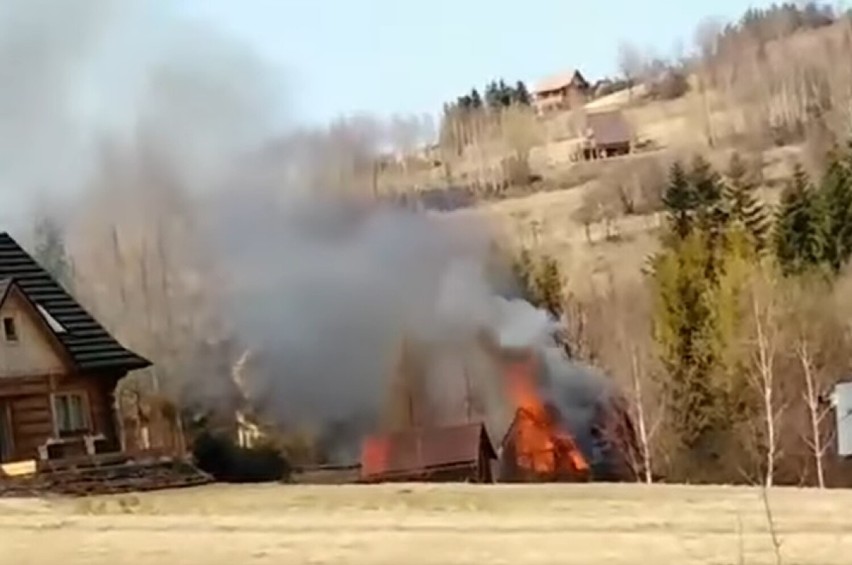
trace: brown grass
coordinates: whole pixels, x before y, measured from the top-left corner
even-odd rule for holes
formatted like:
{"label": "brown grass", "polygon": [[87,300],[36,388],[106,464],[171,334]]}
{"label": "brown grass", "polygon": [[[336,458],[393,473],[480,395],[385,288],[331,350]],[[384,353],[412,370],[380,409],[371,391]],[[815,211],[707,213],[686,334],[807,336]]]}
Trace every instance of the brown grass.
{"label": "brown grass", "polygon": [[[197,489],[70,501],[0,501],[0,555],[14,557],[8,562],[22,565],[61,562],[65,565],[242,564],[499,564],[677,564],[774,563],[774,553],[759,489],[715,487],[608,485],[539,486],[407,485],[381,486],[214,486]],[[780,489],[771,490],[774,519],[786,563],[829,565],[847,563],[852,550],[852,491],[826,492]]]}

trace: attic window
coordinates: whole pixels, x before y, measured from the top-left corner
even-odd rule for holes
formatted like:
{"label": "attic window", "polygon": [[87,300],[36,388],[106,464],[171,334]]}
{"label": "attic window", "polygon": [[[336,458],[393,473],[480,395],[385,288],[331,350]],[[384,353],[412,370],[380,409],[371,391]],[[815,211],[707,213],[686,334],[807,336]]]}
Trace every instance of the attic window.
{"label": "attic window", "polygon": [[3,328],[4,334],[6,341],[11,342],[18,342],[18,336],[14,318],[10,317],[3,317]]}
{"label": "attic window", "polygon": [[36,304],[37,309],[44,319],[48,324],[52,331],[58,334],[66,333],[67,330],[51,315],[47,311],[41,304]]}

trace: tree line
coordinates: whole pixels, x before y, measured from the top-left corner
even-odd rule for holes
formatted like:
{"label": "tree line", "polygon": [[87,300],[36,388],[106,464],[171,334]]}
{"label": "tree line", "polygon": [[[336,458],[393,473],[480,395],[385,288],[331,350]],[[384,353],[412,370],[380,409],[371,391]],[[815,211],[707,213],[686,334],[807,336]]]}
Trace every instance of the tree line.
{"label": "tree line", "polygon": [[835,454],[835,420],[829,398],[834,386],[849,370],[850,318],[848,265],[852,254],[852,146],[832,148],[824,168],[811,178],[799,164],[794,167],[776,207],[762,198],[759,174],[737,153],[722,172],[701,157],[672,164],[662,191],[665,222],[658,235],[658,249],[648,259],[641,285],[634,289],[622,289],[598,296],[595,303],[579,303],[566,294],[567,282],[553,257],[524,250],[514,264],[526,297],[564,322],[569,353],[606,369],[632,400],[645,455],[636,476],[689,482],[835,485],[845,484],[841,461]]}
{"label": "tree line", "polygon": [[455,110],[472,110],[485,109],[495,111],[515,105],[529,106],[532,102],[532,97],[525,83],[519,79],[514,85],[507,84],[503,78],[489,82],[485,87],[483,96],[477,88],[472,88],[470,92],[458,97],[454,102],[444,103],[444,115],[450,114]]}

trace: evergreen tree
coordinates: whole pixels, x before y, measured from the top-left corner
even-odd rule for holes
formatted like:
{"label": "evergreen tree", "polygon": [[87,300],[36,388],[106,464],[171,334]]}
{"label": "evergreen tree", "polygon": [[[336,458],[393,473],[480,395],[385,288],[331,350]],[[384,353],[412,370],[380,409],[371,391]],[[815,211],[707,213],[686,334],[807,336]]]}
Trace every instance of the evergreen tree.
{"label": "evergreen tree", "polygon": [[654,259],[652,280],[655,298],[654,333],[661,352],[661,360],[667,377],[663,383],[668,413],[675,431],[687,449],[697,447],[718,423],[718,397],[712,378],[718,361],[714,282],[704,275],[711,248],[704,233],[696,230],[667,248]]}
{"label": "evergreen tree", "polygon": [[485,95],[485,102],[488,109],[493,110],[499,109],[501,105],[501,94],[498,85],[496,81],[492,81],[486,86]]}
{"label": "evergreen tree", "polygon": [[527,248],[524,248],[513,262],[512,267],[513,274],[520,288],[520,293],[523,298],[531,303],[535,301],[534,274],[534,266],[531,253]]}
{"label": "evergreen tree", "polygon": [[513,263],[512,268],[516,279],[520,287],[521,296],[536,307],[546,310],[555,317],[559,318],[563,311],[563,281],[562,274],[556,259],[548,255],[543,255],[536,262],[529,250],[523,249]]}
{"label": "evergreen tree", "polygon": [[474,109],[480,109],[483,105],[482,97],[476,88],[473,88],[470,94],[471,106]]}
{"label": "evergreen tree", "polygon": [[461,109],[466,111],[472,109],[473,105],[473,101],[470,95],[465,95],[458,98],[456,106]]}
{"label": "evergreen tree", "polygon": [[33,255],[35,260],[59,283],[66,288],[70,290],[71,278],[71,266],[66,252],[62,230],[54,220],[48,217],[42,217],[35,226],[35,249]]}
{"label": "evergreen tree", "polygon": [[672,166],[669,177],[669,182],[662,199],[667,215],[670,228],[674,236],[679,239],[684,239],[692,232],[694,225],[694,217],[697,206],[697,196],[687,177],[686,172],[680,163],[676,162]]}
{"label": "evergreen tree", "polygon": [[758,184],[749,172],[745,162],[738,153],[734,153],[730,161],[727,173],[727,183],[724,194],[729,220],[744,229],[753,240],[756,247],[759,251],[766,247],[770,217],[765,207],[755,195]]}
{"label": "evergreen tree", "polygon": [[839,271],[852,255],[852,177],[847,160],[837,148],[832,152],[828,166],[821,182],[819,194],[821,201],[825,225],[824,254],[826,261],[835,272]]}
{"label": "evergreen tree", "polygon": [[558,319],[561,315],[563,310],[563,284],[561,272],[557,261],[552,257],[546,255],[542,257],[541,264],[537,271],[535,285],[537,292],[536,306],[546,310]]}
{"label": "evergreen tree", "polygon": [[499,107],[507,107],[511,106],[514,97],[514,93],[512,88],[508,86],[502,77],[499,82],[497,87],[499,94]]}
{"label": "evergreen tree", "polygon": [[780,208],[777,215],[774,238],[775,254],[784,274],[797,274],[823,263],[825,255],[825,214],[823,213],[821,200],[815,192],[804,169],[797,163],[790,183],[782,195]]}
{"label": "evergreen tree", "polygon": [[692,186],[696,202],[696,225],[703,231],[710,235],[713,244],[723,232],[728,221],[728,214],[723,197],[724,185],[720,176],[711,166],[709,162],[700,156],[695,156],[688,177],[688,181]]}
{"label": "evergreen tree", "polygon": [[527,87],[523,81],[517,81],[514,91],[514,102],[520,105],[529,106],[532,102],[532,98],[527,88]]}

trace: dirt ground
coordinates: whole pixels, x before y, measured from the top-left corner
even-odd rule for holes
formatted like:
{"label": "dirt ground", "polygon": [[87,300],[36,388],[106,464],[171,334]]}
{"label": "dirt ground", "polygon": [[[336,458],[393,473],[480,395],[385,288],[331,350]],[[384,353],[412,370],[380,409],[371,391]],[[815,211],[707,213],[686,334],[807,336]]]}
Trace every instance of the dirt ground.
{"label": "dirt ground", "polygon": [[[760,490],[738,488],[614,485],[517,486],[433,485],[354,486],[213,486],[196,489],[78,500],[0,500],[0,563],[12,565],[113,565],[120,563],[129,565],[356,564],[424,565],[429,564],[600,564],[687,565],[776,563]],[[852,491],[824,492],[782,489],[771,491],[770,502],[785,564],[849,564],[852,546]]]}

